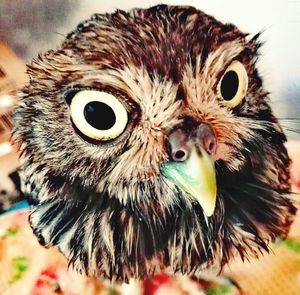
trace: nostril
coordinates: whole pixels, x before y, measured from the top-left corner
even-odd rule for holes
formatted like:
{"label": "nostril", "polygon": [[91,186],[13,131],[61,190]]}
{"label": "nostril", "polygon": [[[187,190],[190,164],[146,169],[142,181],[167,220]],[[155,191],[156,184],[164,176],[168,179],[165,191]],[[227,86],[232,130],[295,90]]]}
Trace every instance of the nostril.
{"label": "nostril", "polygon": [[197,133],[198,137],[200,140],[207,153],[211,154],[209,155],[213,155],[216,153],[217,147],[217,140],[213,130],[212,129],[208,124],[204,123],[202,123],[198,128]]}
{"label": "nostril", "polygon": [[187,155],[186,151],[182,150],[180,150],[176,151],[173,155],[173,160],[176,161],[182,161],[186,160],[187,156]]}
{"label": "nostril", "polygon": [[211,139],[208,145],[207,150],[208,148],[208,153],[210,154],[214,154],[216,150],[216,145],[217,145],[216,143],[216,139],[212,138],[214,139]]}

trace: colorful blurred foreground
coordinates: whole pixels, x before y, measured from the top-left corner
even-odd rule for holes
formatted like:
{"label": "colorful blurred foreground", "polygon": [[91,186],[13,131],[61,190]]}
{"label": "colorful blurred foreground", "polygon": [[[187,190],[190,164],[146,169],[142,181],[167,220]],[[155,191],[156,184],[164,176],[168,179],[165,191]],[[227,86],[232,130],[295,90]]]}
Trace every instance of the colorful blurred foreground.
{"label": "colorful blurred foreground", "polygon": [[112,285],[108,282],[102,282],[87,278],[68,268],[66,259],[61,254],[54,250],[45,249],[38,244],[27,221],[29,210],[22,210],[7,214],[1,217],[0,222],[0,294],[15,295],[23,295],[27,294],[40,295],[65,294],[72,295],[116,295],[120,294],[137,295],[157,295],[168,294],[172,295],[195,294],[203,295],[232,294],[236,295],[241,294],[235,286],[228,280],[214,277],[213,279],[201,280],[194,280],[180,277],[172,278],[163,274],[142,283],[134,283],[119,285]]}

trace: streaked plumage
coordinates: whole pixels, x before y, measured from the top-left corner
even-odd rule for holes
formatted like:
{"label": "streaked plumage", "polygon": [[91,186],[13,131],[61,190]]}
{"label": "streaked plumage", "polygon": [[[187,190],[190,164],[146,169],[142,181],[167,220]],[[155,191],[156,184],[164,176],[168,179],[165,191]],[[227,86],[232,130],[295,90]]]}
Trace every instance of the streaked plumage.
{"label": "streaked plumage", "polygon": [[[114,279],[144,278],[164,270],[174,273],[199,275],[202,269],[222,266],[237,253],[243,258],[268,250],[268,244],[278,236],[285,237],[296,210],[290,198],[289,169],[290,161],[284,146],[286,138],[270,107],[268,94],[256,69],[259,46],[258,35],[251,38],[230,24],[223,24],[195,8],[159,5],[148,9],[133,9],[127,13],[119,10],[112,14],[96,14],[90,19],[80,24],[75,31],[69,34],[59,49],[40,55],[28,68],[31,83],[21,92],[22,99],[15,111],[15,139],[19,143],[21,152],[23,189],[28,196],[31,206],[30,223],[40,242],[47,247],[57,247],[77,269],[89,274]],[[200,205],[183,190],[161,174],[161,164],[171,162],[169,136],[175,130],[192,131],[203,123],[208,125],[217,142],[217,147],[213,154],[216,174],[217,193],[216,206],[212,216],[206,217]],[[117,97],[126,106],[129,120],[124,132],[114,140],[101,142],[86,138],[70,119],[70,104],[75,95],[83,89],[104,91]],[[242,102],[232,108],[220,103],[217,86],[226,69],[235,59],[245,67],[248,78],[247,93]]]}

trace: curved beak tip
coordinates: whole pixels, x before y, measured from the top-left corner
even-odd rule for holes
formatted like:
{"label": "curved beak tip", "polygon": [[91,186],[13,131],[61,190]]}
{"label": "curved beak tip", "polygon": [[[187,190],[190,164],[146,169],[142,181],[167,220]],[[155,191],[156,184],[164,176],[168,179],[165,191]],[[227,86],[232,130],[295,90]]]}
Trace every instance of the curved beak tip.
{"label": "curved beak tip", "polygon": [[194,147],[188,159],[182,162],[170,162],[164,163],[161,167],[161,171],[164,177],[171,181],[178,187],[187,193],[200,204],[206,216],[209,217],[213,215],[216,206],[217,188],[214,161],[212,158],[201,146],[199,150]]}

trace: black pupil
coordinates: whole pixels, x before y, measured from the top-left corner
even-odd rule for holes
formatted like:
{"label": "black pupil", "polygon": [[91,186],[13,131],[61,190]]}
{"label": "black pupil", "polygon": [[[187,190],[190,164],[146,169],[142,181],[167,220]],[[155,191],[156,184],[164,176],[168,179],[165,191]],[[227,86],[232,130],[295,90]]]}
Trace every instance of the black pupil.
{"label": "black pupil", "polygon": [[116,117],[114,112],[112,108],[106,104],[101,102],[95,101],[94,101],[87,104],[84,109],[84,114],[85,118],[90,125],[95,128],[99,130],[107,130],[113,127],[116,121]]}
{"label": "black pupil", "polygon": [[239,79],[237,73],[234,71],[228,71],[224,76],[221,83],[221,87],[220,88],[223,99],[228,101],[234,98],[238,90],[239,84]]}

